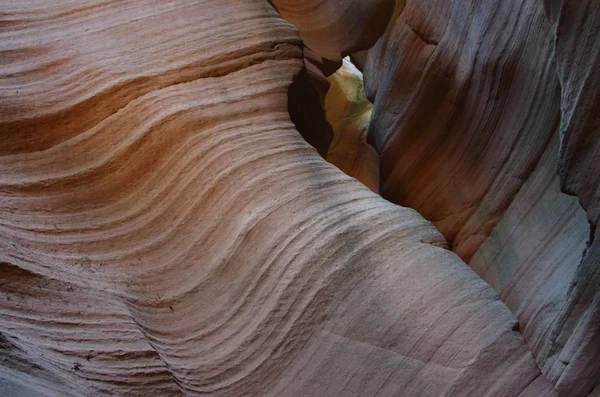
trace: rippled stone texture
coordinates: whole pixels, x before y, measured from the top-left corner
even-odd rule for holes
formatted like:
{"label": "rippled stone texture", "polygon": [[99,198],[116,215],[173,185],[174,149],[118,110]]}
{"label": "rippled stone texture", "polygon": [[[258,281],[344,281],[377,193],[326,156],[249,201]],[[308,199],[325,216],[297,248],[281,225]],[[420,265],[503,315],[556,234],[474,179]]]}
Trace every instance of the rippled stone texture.
{"label": "rippled stone texture", "polygon": [[396,206],[380,197],[327,162],[296,131],[288,113],[288,88],[303,66],[303,53],[297,32],[263,0],[140,1],[56,1],[16,0],[2,3],[0,46],[3,61],[0,75],[0,375],[39,393],[61,396],[136,395],[282,395],[286,396],[375,395],[553,395],[552,389],[537,367],[512,315],[494,291],[445,246],[444,238],[414,210]]}

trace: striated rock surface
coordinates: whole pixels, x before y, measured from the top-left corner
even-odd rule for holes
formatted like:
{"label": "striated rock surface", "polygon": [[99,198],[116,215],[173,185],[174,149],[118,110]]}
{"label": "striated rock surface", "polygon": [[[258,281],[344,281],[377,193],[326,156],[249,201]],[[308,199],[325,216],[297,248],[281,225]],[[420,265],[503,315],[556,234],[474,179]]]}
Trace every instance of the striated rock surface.
{"label": "striated rock surface", "polygon": [[557,383],[557,388],[564,393],[571,392],[583,395],[595,386],[595,395],[600,394],[600,235],[597,230],[600,219],[600,76],[598,72],[600,68],[600,6],[592,1],[579,3],[558,0],[545,2],[548,17],[555,30],[555,56],[561,89],[561,122],[560,126],[561,142],[559,164],[562,191],[577,195],[590,223],[590,231],[587,248],[578,266],[575,280],[570,289],[567,304],[562,311],[560,320],[554,332],[560,344],[565,346],[557,362],[553,363],[550,375]]}
{"label": "striated rock surface", "polygon": [[288,113],[288,89],[303,67],[303,52],[297,32],[264,1],[69,1],[54,3],[21,0],[2,3],[0,43],[0,258],[0,375],[3,392],[26,387],[36,394],[64,396],[133,395],[282,395],[286,396],[379,395],[551,396],[555,392],[537,367],[511,313],[492,288],[447,249],[440,233],[414,210],[393,205],[325,161],[296,131]]}
{"label": "striated rock surface", "polygon": [[[587,282],[578,268],[584,256],[589,235],[589,228],[585,212],[579,204],[578,199],[560,192],[560,183],[557,171],[558,135],[551,140],[538,164],[489,237],[476,252],[469,264],[480,276],[494,287],[518,319],[522,333],[544,372],[564,395],[588,395],[598,381],[594,374],[598,369],[597,359],[599,352],[581,344],[594,336],[594,329],[581,331],[597,322],[597,318],[569,310],[570,302],[578,297],[575,285]],[[589,298],[581,302],[584,307],[593,309],[593,302]],[[574,333],[573,328],[580,322],[582,329]]]}
{"label": "striated rock surface", "polygon": [[541,3],[516,1],[500,2],[495,1],[475,2],[428,1],[424,2],[409,2],[368,55],[365,76],[368,95],[375,99],[370,138],[382,157],[382,195],[395,202],[415,208],[435,224],[448,240],[454,251],[467,261],[487,237],[539,160],[559,122],[559,84],[555,74],[550,28]]}
{"label": "striated rock surface", "polygon": [[583,207],[587,210],[589,219],[595,229],[600,220],[600,173],[598,169],[600,158],[600,102],[600,76],[598,72],[600,68],[600,5],[593,1],[582,2],[578,3],[560,0],[547,1],[545,3],[548,17],[554,28],[555,38],[555,55],[561,88],[561,125],[560,172],[563,190],[580,198]]}

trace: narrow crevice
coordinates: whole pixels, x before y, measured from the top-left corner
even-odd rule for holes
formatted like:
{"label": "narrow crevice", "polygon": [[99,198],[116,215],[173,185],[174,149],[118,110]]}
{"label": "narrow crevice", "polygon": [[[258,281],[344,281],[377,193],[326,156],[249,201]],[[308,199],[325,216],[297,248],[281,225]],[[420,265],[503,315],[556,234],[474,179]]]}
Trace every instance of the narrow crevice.
{"label": "narrow crevice", "polygon": [[430,37],[425,36],[419,32],[412,26],[406,20],[406,24],[417,37],[426,44],[429,45],[437,46],[439,42],[439,41],[434,39]]}
{"label": "narrow crevice", "polygon": [[324,109],[321,104],[320,96],[312,82],[305,67],[294,78],[293,82],[290,86],[288,92],[288,110],[291,120],[304,139],[317,150],[322,157],[326,157],[334,135],[333,129],[327,120]]}
{"label": "narrow crevice", "polygon": [[379,194],[379,178],[380,160],[379,155],[376,151],[367,141],[367,133],[370,122],[373,105],[367,98],[364,90],[363,75],[349,57],[345,57],[341,68],[327,78],[330,85],[325,97],[325,107],[327,119],[332,126],[334,133],[334,137],[326,160],[336,166],[346,174],[358,180],[374,192]]}
{"label": "narrow crevice", "polygon": [[4,261],[0,261],[0,274],[2,274],[2,281],[7,281],[16,279],[25,280],[41,279],[44,277],[29,270],[25,269],[18,266],[8,262]]}
{"label": "narrow crevice", "polygon": [[181,380],[177,373],[173,370],[169,364],[169,360],[163,357],[159,348],[155,344],[154,338],[149,335],[148,331],[138,320],[135,316],[130,305],[126,302],[122,302],[123,308],[127,313],[130,319],[146,343],[149,350],[146,350],[148,357],[154,359],[162,365],[162,368],[166,377],[173,382],[175,388],[180,392],[182,396],[187,394],[185,384],[185,382]]}
{"label": "narrow crevice", "polygon": [[2,351],[6,352],[10,350],[14,350],[18,349],[1,331],[0,334],[0,353],[1,355]]}

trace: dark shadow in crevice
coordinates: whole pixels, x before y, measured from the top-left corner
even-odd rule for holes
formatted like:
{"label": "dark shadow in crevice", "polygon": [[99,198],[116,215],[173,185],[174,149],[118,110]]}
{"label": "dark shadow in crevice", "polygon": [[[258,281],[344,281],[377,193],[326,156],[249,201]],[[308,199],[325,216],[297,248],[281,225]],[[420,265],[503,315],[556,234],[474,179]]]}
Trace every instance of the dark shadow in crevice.
{"label": "dark shadow in crevice", "polygon": [[29,278],[40,278],[42,277],[28,270],[23,269],[13,264],[8,262],[0,261],[0,273],[3,277],[3,279],[7,280],[9,276],[16,278],[22,278],[20,279]]}
{"label": "dark shadow in crevice", "polygon": [[303,68],[299,74],[295,76],[293,82],[290,86],[288,92],[288,110],[291,120],[304,139],[317,150],[322,157],[325,158],[333,138],[333,130],[326,118],[325,112],[322,105],[320,96],[308,75],[306,68]]}

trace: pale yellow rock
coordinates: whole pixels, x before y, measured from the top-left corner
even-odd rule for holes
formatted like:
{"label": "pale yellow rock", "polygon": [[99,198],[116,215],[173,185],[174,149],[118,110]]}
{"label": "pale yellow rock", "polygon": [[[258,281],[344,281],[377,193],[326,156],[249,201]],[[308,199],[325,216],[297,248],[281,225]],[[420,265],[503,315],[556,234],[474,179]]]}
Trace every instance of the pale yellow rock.
{"label": "pale yellow rock", "polygon": [[372,105],[365,96],[361,72],[354,66],[348,58],[344,58],[342,67],[335,73],[328,78],[331,85],[327,93],[325,100],[327,119],[334,129],[334,137],[327,156],[327,160],[349,175],[357,179],[375,192],[379,192],[379,156],[373,147],[366,142],[367,131],[372,111]]}

